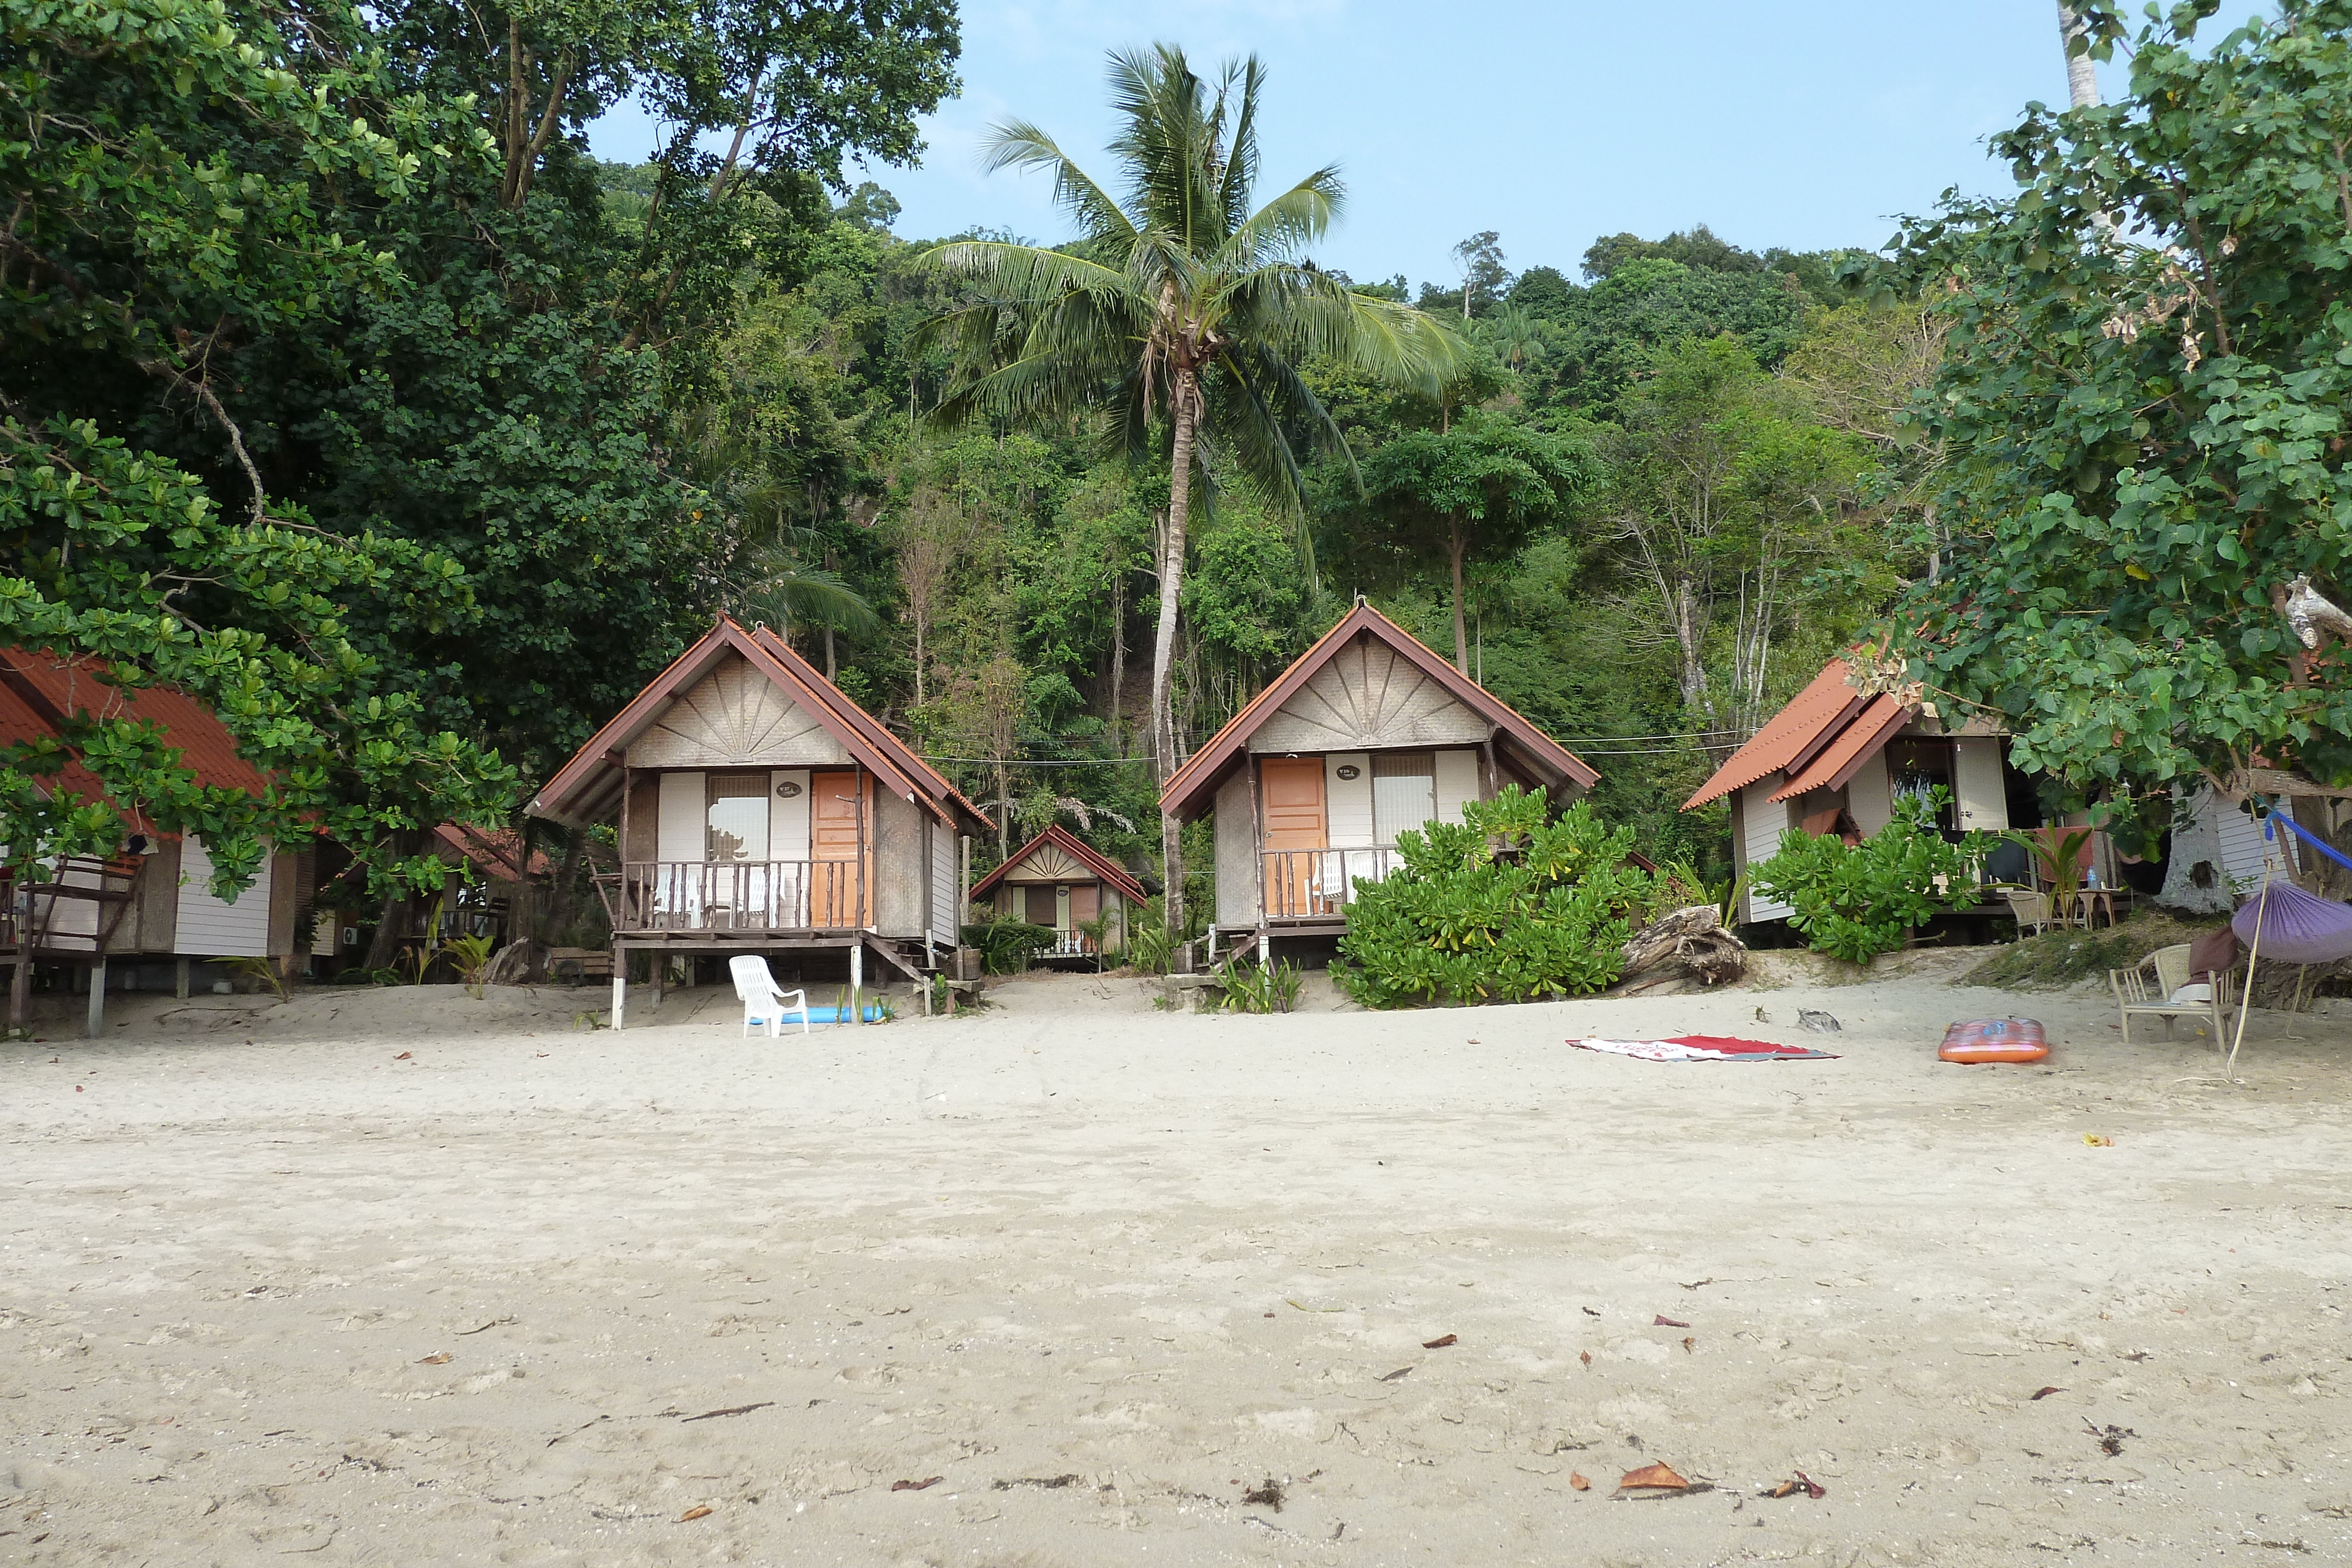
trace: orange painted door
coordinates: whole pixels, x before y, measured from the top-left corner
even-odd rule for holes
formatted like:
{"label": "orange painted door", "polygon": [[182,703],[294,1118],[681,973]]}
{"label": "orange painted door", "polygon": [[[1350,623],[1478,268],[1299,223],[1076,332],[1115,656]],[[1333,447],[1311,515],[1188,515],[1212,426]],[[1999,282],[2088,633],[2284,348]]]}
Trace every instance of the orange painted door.
{"label": "orange painted door", "polygon": [[874,858],[871,777],[858,771],[818,772],[811,775],[811,926],[823,929],[856,928],[871,925],[870,888]]}
{"label": "orange painted door", "polygon": [[1294,918],[1328,912],[1318,879],[1324,854],[1328,843],[1324,759],[1315,757],[1300,758],[1266,758],[1261,765],[1261,800],[1264,821],[1265,915],[1267,918]]}

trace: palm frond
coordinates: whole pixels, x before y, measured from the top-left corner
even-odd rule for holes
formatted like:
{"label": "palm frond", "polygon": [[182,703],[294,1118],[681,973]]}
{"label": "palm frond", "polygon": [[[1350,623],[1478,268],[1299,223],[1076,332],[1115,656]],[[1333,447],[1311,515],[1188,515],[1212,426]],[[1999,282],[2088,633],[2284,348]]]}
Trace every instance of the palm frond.
{"label": "palm frond", "polygon": [[1336,165],[1318,170],[1241,221],[1216,254],[1219,266],[1234,269],[1250,268],[1291,258],[1307,246],[1322,238],[1341,212],[1346,195]]}
{"label": "palm frond", "polygon": [[1063,152],[1047,133],[1031,122],[1017,120],[992,127],[982,143],[982,172],[992,173],[1009,168],[1045,170],[1053,175],[1055,202],[1071,214],[1083,234],[1093,239],[1120,238],[1132,235],[1135,226],[1115,200]]}
{"label": "palm frond", "polygon": [[880,619],[870,603],[835,573],[801,567],[774,552],[762,550],[752,556],[753,578],[740,598],[744,618],[772,623],[788,636],[796,625],[828,627],[855,635],[869,634],[880,627]]}

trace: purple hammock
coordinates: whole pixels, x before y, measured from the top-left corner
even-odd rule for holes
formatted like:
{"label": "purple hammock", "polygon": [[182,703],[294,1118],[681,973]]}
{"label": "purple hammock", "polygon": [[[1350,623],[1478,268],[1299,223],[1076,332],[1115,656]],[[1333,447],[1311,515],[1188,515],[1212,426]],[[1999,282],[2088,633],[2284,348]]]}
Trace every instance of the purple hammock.
{"label": "purple hammock", "polygon": [[[2327,963],[2352,956],[2352,906],[2319,897],[2290,883],[2272,884],[2237,911],[2230,924],[2240,938],[2252,946],[2259,930],[2260,956],[2282,962],[2303,964]],[[2352,862],[2289,819],[2273,812],[2265,821],[2265,837],[2275,837],[2274,824],[2283,822],[2308,845],[2351,869]]]}

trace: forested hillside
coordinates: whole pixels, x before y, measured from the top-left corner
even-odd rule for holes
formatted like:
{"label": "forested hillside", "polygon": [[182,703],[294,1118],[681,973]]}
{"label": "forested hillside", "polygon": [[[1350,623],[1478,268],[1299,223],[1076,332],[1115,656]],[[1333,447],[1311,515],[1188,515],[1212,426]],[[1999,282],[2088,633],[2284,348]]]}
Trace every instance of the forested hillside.
{"label": "forested hillside", "polygon": [[[1515,276],[1495,235],[1465,243],[1465,278],[1422,285],[1412,299],[1466,340],[1465,371],[1438,397],[1393,392],[1314,363],[1306,375],[1345,433],[1350,453],[1313,459],[1298,514],[1236,484],[1195,525],[1181,610],[1174,703],[1181,748],[1196,746],[1363,593],[1444,653],[1454,653],[1450,543],[1462,515],[1465,644],[1470,672],[1602,769],[1601,809],[1671,854],[1720,863],[1722,822],[1674,810],[1719,758],[1874,615],[1927,554],[1914,492],[1929,459],[1897,442],[1892,418],[1935,359],[1918,312],[1842,298],[1827,256],[1746,252],[1700,228],[1652,242],[1623,235],[1598,239],[1573,270],[1537,265]],[[894,201],[870,183],[839,205],[797,283],[748,277],[740,324],[723,340],[717,394],[687,415],[688,469],[763,547],[757,569],[728,585],[733,608],[775,621],[859,699],[962,772],[977,799],[1009,801],[1014,839],[1055,818],[1134,855],[1155,839],[1149,766],[1066,766],[1075,758],[1147,758],[1150,639],[1158,597],[1153,529],[1170,492],[1167,466],[1104,456],[1092,429],[937,424],[930,416],[951,370],[941,351],[909,346],[948,300],[925,241],[893,234]],[[609,212],[625,223],[644,171],[602,166]],[[1403,299],[1402,279],[1361,287]]]}
{"label": "forested hillside", "polygon": [[[1024,835],[1057,818],[1147,871],[1158,848],[1150,689],[1171,474],[1167,429],[1143,415],[1117,452],[1083,410],[1018,419],[963,399],[997,347],[926,326],[1008,305],[933,248],[950,236],[905,235],[887,191],[844,172],[919,157],[915,119],[954,90],[959,24],[946,0],[867,0],[767,14],[625,5],[595,18],[487,6],[56,2],[11,9],[0,108],[37,134],[0,142],[0,184],[16,216],[0,246],[0,464],[11,559],[0,636],[100,654],[127,677],[173,680],[210,702],[280,783],[262,809],[201,794],[134,725],[100,726],[91,765],[114,794],[205,831],[232,881],[267,841],[331,827],[389,887],[440,874],[410,856],[436,821],[501,819],[720,610],[770,623]],[[1918,308],[1842,293],[1834,256],[1748,250],[1708,233],[1601,236],[1581,257],[1514,258],[1496,232],[1465,239],[1454,278],[1355,282],[1315,267],[1316,221],[1282,219],[1297,287],[1397,339],[1443,376],[1375,373],[1379,357],[1307,353],[1265,416],[1298,465],[1272,485],[1234,444],[1201,446],[1170,665],[1173,748],[1181,758],[1363,594],[1601,768],[1600,809],[1661,856],[1723,862],[1722,822],[1674,808],[1718,758],[1927,567],[1937,449],[1896,429],[1896,413],[1937,361],[1937,338]],[[119,825],[37,803],[56,758],[21,752],[7,764],[20,849],[100,846]],[[651,165],[598,163],[584,128],[629,94],[661,110],[673,139]],[[1265,149],[1283,180],[1342,149]]]}

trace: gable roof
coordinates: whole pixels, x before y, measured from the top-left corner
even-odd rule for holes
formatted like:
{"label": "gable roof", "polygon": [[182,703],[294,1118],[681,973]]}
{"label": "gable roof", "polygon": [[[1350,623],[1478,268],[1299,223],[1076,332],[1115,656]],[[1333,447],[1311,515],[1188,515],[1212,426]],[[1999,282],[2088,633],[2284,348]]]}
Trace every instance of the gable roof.
{"label": "gable roof", "polygon": [[1790,781],[1769,798],[1775,802],[1790,800],[1815,789],[1835,789],[1846,785],[1865,761],[1914,716],[1914,709],[1885,695],[1873,697],[1806,760],[1791,765]]}
{"label": "gable roof", "polygon": [[672,703],[731,654],[738,655],[834,737],[885,789],[926,810],[952,829],[987,831],[993,823],[948,780],[765,628],[748,629],[724,615],[590,739],[535,796],[525,810],[577,828],[604,820],[618,808],[625,749],[656,722]]}
{"label": "gable roof", "polygon": [[1131,874],[1056,824],[1049,824],[1045,831],[1019,848],[972,887],[971,896],[974,901],[994,889],[1014,868],[1041,848],[1049,846],[1060,849],[1132,900],[1140,903],[1148,896],[1141,885]]}
{"label": "gable roof", "polygon": [[[125,690],[104,678],[105,662],[87,655],[65,655],[17,647],[0,649],[0,744],[60,735],[68,718],[148,720],[161,727],[166,745],[181,752],[181,762],[204,786],[233,789],[257,797],[268,787],[266,778],[239,754],[234,737],[206,706],[174,688],[160,685]],[[169,841],[178,836],[160,831],[133,803],[113,801],[100,780],[76,759],[52,779],[49,785],[85,801],[106,800],[125,818],[133,831]]]}
{"label": "gable roof", "polygon": [[1224,776],[1246,754],[1248,739],[1341,651],[1361,637],[1378,640],[1496,727],[1497,740],[1528,766],[1528,772],[1589,789],[1600,778],[1597,772],[1506,704],[1456,671],[1454,666],[1370,605],[1360,601],[1349,613],[1238,713],[1168,780],[1161,796],[1162,808],[1189,821],[1205,810]]}
{"label": "gable roof", "polygon": [[1848,667],[1842,658],[1832,658],[1816,677],[1733,755],[1684,802],[1681,810],[1690,810],[1780,771],[1800,769],[1829,745],[1874,701],[1850,685]]}

